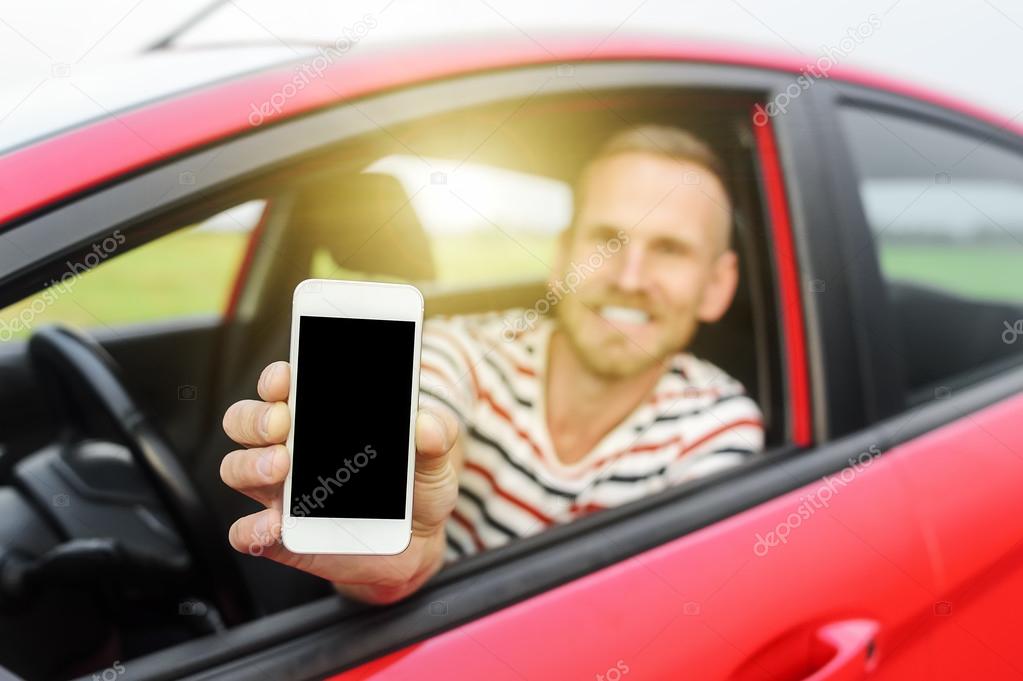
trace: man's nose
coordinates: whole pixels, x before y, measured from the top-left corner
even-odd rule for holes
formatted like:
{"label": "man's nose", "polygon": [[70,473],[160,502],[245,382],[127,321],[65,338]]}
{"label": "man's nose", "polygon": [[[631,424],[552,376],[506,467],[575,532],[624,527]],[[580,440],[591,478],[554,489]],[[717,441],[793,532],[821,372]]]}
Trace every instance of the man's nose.
{"label": "man's nose", "polygon": [[617,254],[618,268],[616,279],[617,287],[624,291],[638,291],[644,288],[646,281],[645,253],[643,248],[636,244],[624,245],[621,252]]}

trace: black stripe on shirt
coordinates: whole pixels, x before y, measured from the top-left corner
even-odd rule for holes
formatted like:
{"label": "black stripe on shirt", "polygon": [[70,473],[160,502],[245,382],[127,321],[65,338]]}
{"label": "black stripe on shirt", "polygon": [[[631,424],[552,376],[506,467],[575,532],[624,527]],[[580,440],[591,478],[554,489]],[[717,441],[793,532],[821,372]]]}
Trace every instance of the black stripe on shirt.
{"label": "black stripe on shirt", "polygon": [[503,447],[494,440],[481,432],[474,426],[469,425],[468,432],[470,437],[488,446],[498,453],[504,461],[520,472],[541,488],[551,494],[574,501],[577,495],[548,485],[538,479],[534,473],[513,459],[511,457]]}
{"label": "black stripe on shirt", "polygon": [[483,500],[476,494],[464,487],[460,486],[459,491],[459,495],[467,499],[471,502],[478,508],[485,523],[503,534],[510,539],[514,539],[519,537],[518,533],[496,519],[490,514]]}
{"label": "black stripe on shirt", "polygon": [[[636,475],[614,474],[594,481],[592,487],[596,487],[599,483],[608,482],[634,483],[650,479],[657,476],[664,475],[669,467],[677,462],[673,461],[661,466],[661,468],[644,475]],[[700,459],[726,453],[737,453],[749,458],[754,457],[756,453],[753,449],[730,447],[723,447],[698,455]]]}
{"label": "black stripe on shirt", "polygon": [[713,402],[707,405],[686,411],[682,412],[661,414],[655,417],[650,424],[670,421],[697,416],[725,402],[741,397],[746,397],[740,393],[736,393],[719,397]]}
{"label": "black stripe on shirt", "polygon": [[421,395],[425,395],[439,402],[450,409],[463,424],[467,422],[467,419],[460,409],[456,408],[455,405],[445,398],[440,396],[430,389],[421,386],[419,391]]}
{"label": "black stripe on shirt", "polygon": [[444,349],[432,343],[424,338],[421,345],[422,349],[439,355],[453,371],[456,381],[461,379],[466,372],[464,366],[459,366],[459,363]]}
{"label": "black stripe on shirt", "polygon": [[531,409],[533,405],[531,401],[525,399],[519,396],[506,375],[489,356],[489,354],[485,354],[483,358],[485,363],[489,365],[494,371],[500,380],[504,385],[513,399],[519,404],[528,409]]}

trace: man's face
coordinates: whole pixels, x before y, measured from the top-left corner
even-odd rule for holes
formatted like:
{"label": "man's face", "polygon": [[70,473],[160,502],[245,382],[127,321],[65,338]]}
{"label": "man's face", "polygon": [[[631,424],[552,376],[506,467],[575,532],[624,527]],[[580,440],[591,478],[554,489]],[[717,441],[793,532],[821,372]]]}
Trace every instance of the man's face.
{"label": "man's face", "polygon": [[723,316],[734,294],[738,276],[736,256],[726,245],[731,218],[727,196],[717,177],[699,165],[678,162],[649,153],[622,153],[594,163],[589,170],[574,229],[563,238],[552,277],[551,287],[560,287],[564,295],[556,308],[559,322],[582,362],[596,374],[615,379],[639,373],[684,348],[693,336],[699,321],[712,322]]}

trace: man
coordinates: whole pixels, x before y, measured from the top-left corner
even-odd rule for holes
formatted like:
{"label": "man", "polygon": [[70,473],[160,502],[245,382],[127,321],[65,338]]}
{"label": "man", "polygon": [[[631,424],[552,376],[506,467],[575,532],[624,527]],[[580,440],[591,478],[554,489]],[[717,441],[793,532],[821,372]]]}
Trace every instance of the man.
{"label": "man", "polygon": [[738,281],[737,255],[731,248],[731,206],[719,161],[709,147],[686,131],[662,126],[641,126],[616,134],[586,166],[576,187],[576,210],[571,225],[561,237],[547,295],[533,310],[429,320],[424,327],[420,411],[417,423],[412,542],[400,556],[291,555],[279,542],[283,482],[290,463],[284,443],[291,425],[286,401],[291,375],[287,362],[272,363],[260,377],[258,391],[263,401],[245,400],[230,406],[223,420],[228,436],[249,448],[229,453],[220,471],[225,483],[267,505],[267,510],[239,519],[229,531],[232,545],[331,580],[342,593],[368,602],[389,603],[413,593],[448,560],[496,546],[595,510],[624,503],[754,457],[763,447],[761,413],[740,384],[716,367],[684,352],[700,323],[713,323],[729,309]]}

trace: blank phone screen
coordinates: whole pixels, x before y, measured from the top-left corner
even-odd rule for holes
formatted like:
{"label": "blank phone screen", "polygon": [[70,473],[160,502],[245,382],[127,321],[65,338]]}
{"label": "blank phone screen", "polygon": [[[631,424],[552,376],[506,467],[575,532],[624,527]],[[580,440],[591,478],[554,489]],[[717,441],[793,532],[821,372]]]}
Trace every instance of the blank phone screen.
{"label": "blank phone screen", "polygon": [[416,322],[303,316],[299,319],[298,360],[294,432],[291,512],[294,517],[404,519],[409,447],[409,426]]}

